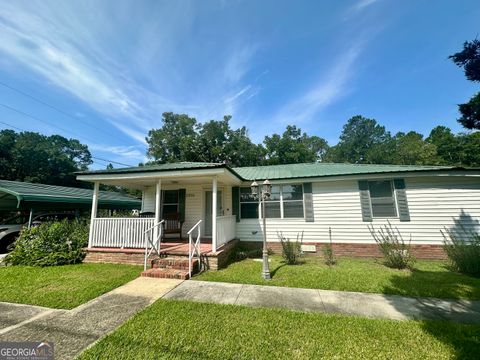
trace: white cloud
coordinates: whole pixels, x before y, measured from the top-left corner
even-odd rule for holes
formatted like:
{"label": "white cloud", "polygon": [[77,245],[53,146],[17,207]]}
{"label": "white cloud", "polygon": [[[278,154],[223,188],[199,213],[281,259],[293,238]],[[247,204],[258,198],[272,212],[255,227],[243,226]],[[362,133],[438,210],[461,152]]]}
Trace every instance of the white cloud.
{"label": "white cloud", "polygon": [[[95,110],[110,117],[109,122],[119,130],[136,140],[144,143],[145,134],[159,118],[162,111],[169,109],[190,108],[151,91],[137,83],[128,73],[128,69],[122,66],[102,48],[102,41],[95,39],[103,36],[94,29],[88,27],[100,24],[87,21],[93,12],[101,13],[101,9],[92,8],[90,4],[76,8],[64,7],[65,3],[58,3],[53,8],[42,2],[15,3],[1,2],[0,7],[0,51],[49,80],[54,85],[61,88],[77,97]],[[22,8],[22,4],[29,8]]]}
{"label": "white cloud", "polygon": [[[255,44],[229,39],[230,43],[218,52],[218,45],[201,55],[214,70],[213,74],[195,73],[201,77],[196,79],[186,75],[185,68],[191,67],[191,58],[178,58],[178,46],[194,36],[193,24],[197,14],[192,3],[154,3],[146,11],[132,2],[116,3],[91,1],[73,2],[30,1],[26,2],[0,2],[0,53],[40,75],[54,85],[73,95],[102,115],[106,121],[136,142],[144,144],[147,131],[160,125],[161,113],[165,111],[188,113],[202,120],[235,112],[239,105],[257,94],[260,88],[244,83],[245,77],[251,69],[252,60],[258,48]],[[192,48],[188,51],[197,51],[198,44],[191,40]],[[218,53],[219,57],[211,61],[212,53]]]}
{"label": "white cloud", "polygon": [[280,109],[275,117],[276,120],[283,123],[304,122],[312,120],[315,115],[319,113],[327,107],[344,96],[351,90],[350,81],[356,69],[354,65],[362,50],[364,45],[358,45],[352,47],[347,51],[339,56],[334,63],[335,65],[315,83],[315,85],[308,89],[301,95],[293,99]]}
{"label": "white cloud", "polygon": [[379,1],[380,0],[359,0],[354,6],[354,7],[356,10],[360,10],[364,8],[368,7]]}

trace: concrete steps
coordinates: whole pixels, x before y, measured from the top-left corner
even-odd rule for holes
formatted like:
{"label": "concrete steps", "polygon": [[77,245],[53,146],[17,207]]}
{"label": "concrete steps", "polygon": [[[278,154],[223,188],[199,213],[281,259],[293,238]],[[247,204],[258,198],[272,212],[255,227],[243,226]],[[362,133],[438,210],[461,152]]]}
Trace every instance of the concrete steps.
{"label": "concrete steps", "polygon": [[[171,279],[187,280],[189,278],[188,269],[189,267],[188,258],[167,257],[165,258],[160,258],[152,260],[151,264],[151,268],[144,271],[140,275],[143,277],[162,278]],[[198,260],[194,259],[192,263],[192,275],[198,271]]]}

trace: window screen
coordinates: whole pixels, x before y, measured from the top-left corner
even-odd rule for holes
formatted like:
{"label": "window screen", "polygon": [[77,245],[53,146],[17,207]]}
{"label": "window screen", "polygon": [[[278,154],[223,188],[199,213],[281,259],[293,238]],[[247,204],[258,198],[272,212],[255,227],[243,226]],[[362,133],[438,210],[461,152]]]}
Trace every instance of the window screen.
{"label": "window screen", "polygon": [[378,217],[382,218],[389,217],[397,217],[397,212],[394,193],[392,183],[389,179],[386,181],[369,181],[369,190],[372,209],[372,213],[373,217]]}

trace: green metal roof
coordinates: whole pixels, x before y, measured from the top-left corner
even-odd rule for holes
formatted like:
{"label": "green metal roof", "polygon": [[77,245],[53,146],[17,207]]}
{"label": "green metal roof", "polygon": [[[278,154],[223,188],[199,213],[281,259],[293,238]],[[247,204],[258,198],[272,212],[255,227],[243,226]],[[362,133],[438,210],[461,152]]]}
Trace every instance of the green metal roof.
{"label": "green metal roof", "polygon": [[272,180],[281,179],[320,177],[351,175],[355,175],[383,173],[410,172],[414,172],[442,170],[450,170],[457,169],[453,167],[437,166],[424,166],[402,165],[382,165],[360,164],[321,163],[302,163],[298,164],[274,165],[267,166],[245,167],[232,168],[233,170],[245,180],[268,179]]}
{"label": "green metal roof", "polygon": [[240,179],[246,181],[258,179],[268,179],[272,180],[281,179],[306,178],[371,174],[414,172],[439,171],[458,170],[463,168],[444,166],[391,165],[357,164],[331,163],[308,163],[277,165],[245,167],[239,167],[231,168],[222,163],[188,162],[174,163],[115,169],[91,171],[79,173],[81,175],[86,174],[90,175],[135,173],[190,170],[196,170],[216,168],[226,168]]}
{"label": "green metal roof", "polygon": [[[14,181],[0,180],[0,209],[41,208],[55,208],[59,209],[68,208],[90,208],[92,202],[93,190],[80,188],[67,187]],[[141,201],[133,197],[114,192],[106,191],[100,191],[98,204],[99,208],[118,209],[135,209],[141,207]]]}
{"label": "green metal roof", "polygon": [[222,163],[195,162],[176,162],[178,163],[173,163],[150,165],[113,169],[100,170],[81,172],[77,173],[78,175],[89,174],[120,174],[127,173],[150,172],[158,172],[167,171],[184,170],[207,169],[227,167]]}

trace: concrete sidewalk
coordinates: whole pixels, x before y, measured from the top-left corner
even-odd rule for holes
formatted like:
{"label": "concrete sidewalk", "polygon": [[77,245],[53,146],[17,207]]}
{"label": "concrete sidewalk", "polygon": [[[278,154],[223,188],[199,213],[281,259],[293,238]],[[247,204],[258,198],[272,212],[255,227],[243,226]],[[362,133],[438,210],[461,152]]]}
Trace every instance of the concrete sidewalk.
{"label": "concrete sidewalk", "polygon": [[49,341],[55,344],[55,359],[72,359],[79,355],[82,351],[98,340],[114,330],[139,311],[143,309],[167,293],[181,282],[180,280],[161,279],[163,280],[140,277],[114,290],[71,310],[62,310],[50,309],[36,306],[5,303],[0,303],[0,341]]}
{"label": "concrete sidewalk", "polygon": [[304,311],[347,314],[375,318],[381,318],[398,320],[415,319],[422,319],[445,320],[466,323],[480,323],[480,301],[445,300],[432,298],[414,298],[390,295],[294,288],[267,286],[235,284],[215,282],[196,281],[190,280],[181,284],[164,296],[165,299],[174,299],[225,304],[245,305],[255,307],[263,307],[284,308],[293,310]]}

